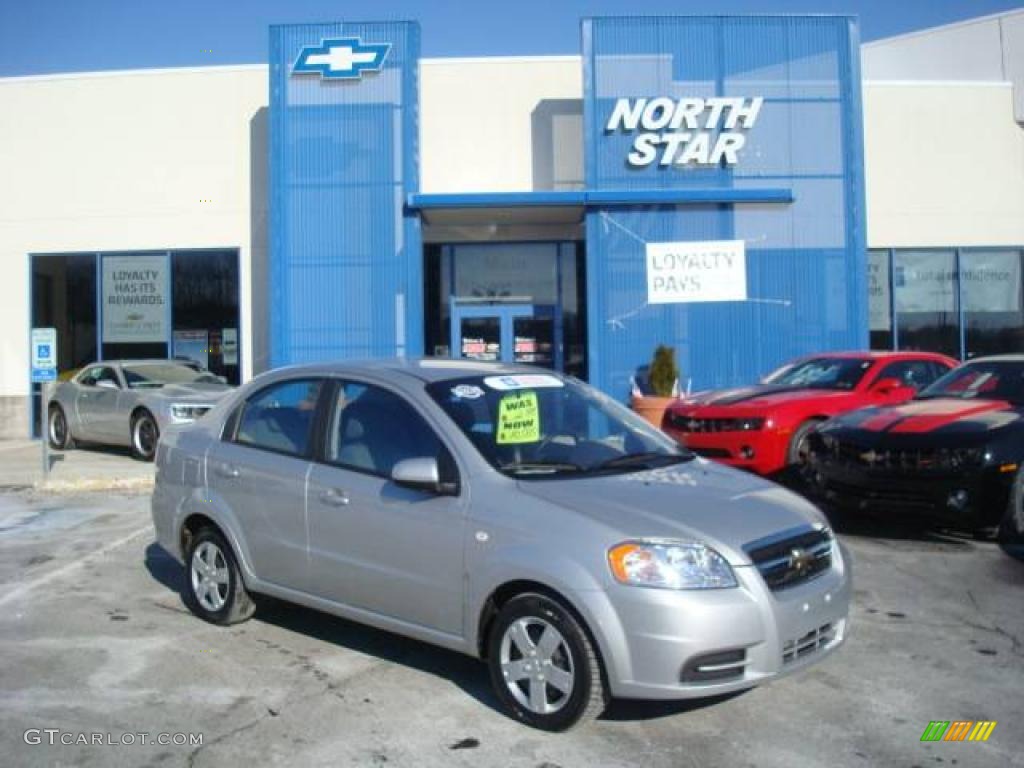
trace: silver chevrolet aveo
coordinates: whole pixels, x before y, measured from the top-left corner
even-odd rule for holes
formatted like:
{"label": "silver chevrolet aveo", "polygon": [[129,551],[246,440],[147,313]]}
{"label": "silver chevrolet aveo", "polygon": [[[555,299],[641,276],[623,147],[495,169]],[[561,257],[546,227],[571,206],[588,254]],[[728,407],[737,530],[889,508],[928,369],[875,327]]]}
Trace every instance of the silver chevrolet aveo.
{"label": "silver chevrolet aveo", "polygon": [[479,657],[487,663],[497,696],[515,718],[534,727],[560,731],[601,712],[610,698],[675,699],[705,697],[748,688],[819,661],[844,641],[851,586],[850,562],[816,507],[770,482],[698,458],[609,398],[575,379],[534,368],[447,360],[393,361],[292,367],[259,376],[191,425],[169,428],[160,440],[152,508],[158,542],[185,565],[187,599],[197,616],[220,625],[243,621],[254,613],[253,595],[272,596]]}

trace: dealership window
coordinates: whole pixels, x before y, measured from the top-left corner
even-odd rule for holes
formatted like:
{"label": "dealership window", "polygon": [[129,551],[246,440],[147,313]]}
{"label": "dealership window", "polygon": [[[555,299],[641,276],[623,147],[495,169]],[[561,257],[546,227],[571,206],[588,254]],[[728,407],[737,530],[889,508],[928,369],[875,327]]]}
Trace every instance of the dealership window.
{"label": "dealership window", "polygon": [[935,351],[964,359],[984,355],[1024,352],[1024,299],[1021,282],[1023,250],[1012,248],[949,248],[943,249],[871,250],[868,255],[868,281],[871,348],[876,349],[913,349]]}
{"label": "dealership window", "polygon": [[[31,313],[33,326],[57,328],[59,377],[66,380],[85,364],[98,359],[179,357],[194,360],[234,385],[240,382],[238,250],[234,249],[193,250],[31,255],[32,286]],[[38,435],[39,386],[33,385],[33,432]]]}

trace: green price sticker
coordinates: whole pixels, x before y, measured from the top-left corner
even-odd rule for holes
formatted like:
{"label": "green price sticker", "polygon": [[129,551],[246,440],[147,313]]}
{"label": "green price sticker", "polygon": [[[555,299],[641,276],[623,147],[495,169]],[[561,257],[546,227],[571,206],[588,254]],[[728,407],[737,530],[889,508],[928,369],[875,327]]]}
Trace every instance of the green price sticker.
{"label": "green price sticker", "polygon": [[540,441],[540,421],[538,400],[536,392],[519,392],[505,396],[499,401],[498,414],[497,444],[520,444]]}

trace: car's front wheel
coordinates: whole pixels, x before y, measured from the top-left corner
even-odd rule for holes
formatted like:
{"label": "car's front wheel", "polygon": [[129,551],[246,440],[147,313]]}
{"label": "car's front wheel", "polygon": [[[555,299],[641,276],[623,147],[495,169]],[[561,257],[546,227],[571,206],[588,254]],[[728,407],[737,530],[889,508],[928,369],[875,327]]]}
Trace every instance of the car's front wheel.
{"label": "car's front wheel", "polygon": [[59,404],[54,404],[49,407],[48,420],[48,437],[51,447],[58,450],[69,450],[75,447],[75,442],[71,434],[65,412]]}
{"label": "car's front wheel", "polygon": [[255,612],[255,604],[246,588],[233,553],[222,534],[214,528],[208,527],[199,531],[191,540],[186,555],[187,581],[186,594],[189,607],[199,617],[214,624],[227,625],[247,620]]}
{"label": "car's front wheel", "polygon": [[159,436],[159,429],[155,419],[149,411],[141,410],[133,418],[131,424],[131,445],[132,455],[139,460],[150,462],[154,460]]}
{"label": "car's front wheel", "polygon": [[528,593],[511,598],[501,609],[492,626],[488,644],[488,665],[495,692],[501,702],[517,719],[530,726],[551,731],[565,730],[586,719],[594,718],[604,710],[608,700],[603,681],[600,663],[589,636],[574,615],[556,600],[542,594]]}

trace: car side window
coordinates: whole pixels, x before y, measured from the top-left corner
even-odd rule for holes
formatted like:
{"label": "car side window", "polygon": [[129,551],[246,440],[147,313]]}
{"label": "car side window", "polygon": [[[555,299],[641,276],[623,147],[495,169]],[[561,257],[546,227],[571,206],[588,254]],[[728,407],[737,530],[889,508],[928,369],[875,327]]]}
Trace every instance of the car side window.
{"label": "car side window", "polygon": [[85,370],[78,379],[78,383],[84,386],[95,386],[97,376],[102,368],[98,366],[94,366]]}
{"label": "car side window", "polygon": [[235,438],[237,443],[288,455],[304,457],[310,455],[315,413],[323,381],[318,379],[303,379],[280,382],[259,391],[247,400],[241,414]]}
{"label": "car side window", "polygon": [[936,379],[935,368],[930,361],[920,360],[907,360],[891,363],[885,367],[876,379],[877,382],[887,378],[898,379],[904,386],[908,386],[919,390]]}
{"label": "car side window", "polygon": [[108,381],[120,388],[120,382],[114,369],[108,366],[104,366],[99,369],[97,374],[95,377],[95,383],[97,384],[102,381]]}
{"label": "car side window", "polygon": [[442,481],[454,480],[454,462],[440,439],[415,408],[402,397],[380,387],[356,382],[340,382],[328,432],[326,459],[329,463],[389,478],[393,468],[400,461],[412,458],[434,458],[438,463]]}

